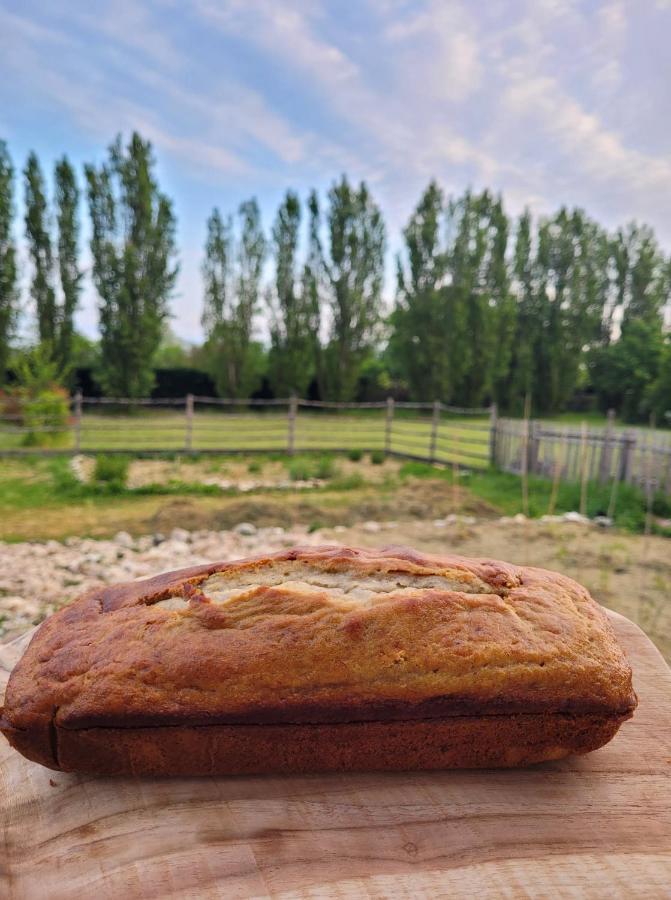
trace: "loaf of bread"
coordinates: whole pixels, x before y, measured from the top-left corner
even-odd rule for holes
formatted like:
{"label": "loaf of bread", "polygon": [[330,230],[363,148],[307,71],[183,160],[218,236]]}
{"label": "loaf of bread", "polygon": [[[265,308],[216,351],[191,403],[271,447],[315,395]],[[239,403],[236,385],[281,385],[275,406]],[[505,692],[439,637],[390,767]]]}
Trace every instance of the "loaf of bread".
{"label": "loaf of bread", "polygon": [[88,773],[166,775],[507,766],[523,765],[594,750],[609,741],[636,707],[630,668],[602,610],[583,587],[560,574],[483,559],[429,556],[400,546],[370,551],[339,547],[294,548],[273,555],[196,567],[95,591],[56,613],[42,624],[10,678],[0,728],[19,753],[50,768]]}

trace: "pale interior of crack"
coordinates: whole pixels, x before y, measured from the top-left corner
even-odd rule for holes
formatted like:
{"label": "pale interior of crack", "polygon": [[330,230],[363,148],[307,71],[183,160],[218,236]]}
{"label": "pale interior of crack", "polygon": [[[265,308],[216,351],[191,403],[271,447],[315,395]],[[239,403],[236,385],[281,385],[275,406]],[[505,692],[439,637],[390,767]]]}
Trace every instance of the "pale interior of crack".
{"label": "pale interior of crack", "polygon": [[[370,606],[392,594],[405,594],[420,590],[434,589],[476,594],[492,594],[497,592],[491,585],[469,573],[464,573],[463,578],[439,574],[423,574],[396,572],[329,571],[301,563],[285,562],[260,568],[224,571],[210,576],[198,588],[212,603],[228,605],[262,587],[273,587],[299,594],[325,593],[331,602]],[[188,604],[188,599],[181,596],[172,596],[156,603],[157,607],[169,610],[181,610]]]}

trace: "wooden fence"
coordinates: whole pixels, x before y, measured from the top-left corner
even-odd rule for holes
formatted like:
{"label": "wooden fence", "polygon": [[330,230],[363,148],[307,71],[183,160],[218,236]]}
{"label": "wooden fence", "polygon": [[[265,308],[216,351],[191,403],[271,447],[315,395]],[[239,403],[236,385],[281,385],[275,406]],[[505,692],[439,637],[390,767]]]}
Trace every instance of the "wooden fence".
{"label": "wooden fence", "polygon": [[647,429],[616,430],[613,426],[613,418],[611,414],[605,427],[598,428],[582,425],[562,427],[535,420],[526,421],[501,418],[496,422],[492,456],[494,464],[500,470],[518,474],[533,474],[569,482],[598,481],[602,483],[617,481],[633,484],[645,489],[663,490],[671,494],[671,434]]}
{"label": "wooden fence", "polygon": [[435,401],[431,403],[394,402],[391,398],[381,402],[359,403],[338,403],[302,400],[295,397],[270,400],[239,400],[194,396],[162,400],[89,398],[77,394],[72,399],[71,416],[65,429],[46,422],[28,427],[16,416],[0,416],[0,455],[36,453],[113,453],[118,452],[167,453],[219,453],[280,452],[290,454],[309,452],[381,451],[385,454],[432,462],[455,463],[471,468],[486,467],[491,460],[492,409],[459,409]]}
{"label": "wooden fence", "polygon": [[497,417],[496,408],[462,409],[435,402],[398,402],[340,403],[302,400],[295,397],[269,400],[239,400],[195,396],[167,399],[129,399],[87,398],[77,394],[71,399],[71,414],[66,427],[47,422],[27,426],[17,414],[0,415],[0,455],[64,453],[279,453],[375,451],[410,459],[480,468],[490,465],[508,473],[540,475],[558,481],[628,482],[649,490],[671,491],[671,433],[644,429],[616,429],[611,414],[605,427],[557,426],[538,420],[519,420]]}

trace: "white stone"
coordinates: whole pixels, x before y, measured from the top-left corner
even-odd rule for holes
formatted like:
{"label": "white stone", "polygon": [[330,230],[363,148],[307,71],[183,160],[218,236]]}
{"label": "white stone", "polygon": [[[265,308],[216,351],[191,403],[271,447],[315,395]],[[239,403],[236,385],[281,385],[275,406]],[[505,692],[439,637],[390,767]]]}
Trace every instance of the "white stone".
{"label": "white stone", "polygon": [[238,534],[244,536],[251,536],[256,534],[257,530],[256,526],[251,523],[247,522],[241,522],[235,526],[234,531]]}
{"label": "white stone", "polygon": [[191,539],[191,534],[187,530],[182,528],[177,527],[172,529],[170,536],[171,541],[175,542],[174,541],[182,543],[189,543]]}
{"label": "white stone", "polygon": [[129,549],[133,548],[134,544],[133,539],[129,533],[125,531],[119,531],[115,536],[113,540],[118,545]]}
{"label": "white stone", "polygon": [[570,511],[563,514],[563,521],[568,522],[580,524],[589,524],[589,519],[578,512],[574,511]]}
{"label": "white stone", "polygon": [[381,526],[379,522],[375,521],[368,521],[363,524],[363,530],[370,533],[377,533],[381,530]]}

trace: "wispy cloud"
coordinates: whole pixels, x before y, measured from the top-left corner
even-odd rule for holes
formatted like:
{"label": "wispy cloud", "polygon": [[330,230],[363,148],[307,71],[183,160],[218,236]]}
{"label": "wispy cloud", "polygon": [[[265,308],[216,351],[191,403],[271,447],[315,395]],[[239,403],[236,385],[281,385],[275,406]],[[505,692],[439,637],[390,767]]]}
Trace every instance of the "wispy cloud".
{"label": "wispy cloud", "polygon": [[125,0],[100,6],[68,0],[51,7],[36,0],[5,0],[0,31],[0,107],[4,132],[20,141],[28,120],[40,123],[37,140],[48,143],[53,129],[54,153],[76,151],[80,143],[105,145],[117,132],[138,129],[154,142],[159,159],[170,164],[171,187],[186,236],[182,295],[192,301],[197,288],[198,254],[204,219],[214,202],[235,207],[242,197],[258,192],[266,221],[272,217],[279,195],[287,187],[325,186],[342,172],[368,180],[384,209],[394,240],[428,178],[437,177],[449,191],[486,185],[501,191],[513,213],[526,205],[545,213],[561,203],[579,204],[611,226],[635,216],[651,223],[671,247],[668,201],[671,191],[671,125],[664,113],[671,74],[668,51],[669,0],[594,0],[513,0],[476,4],[461,0],[362,0],[356,3],[331,3],[326,0],[191,0]]}

